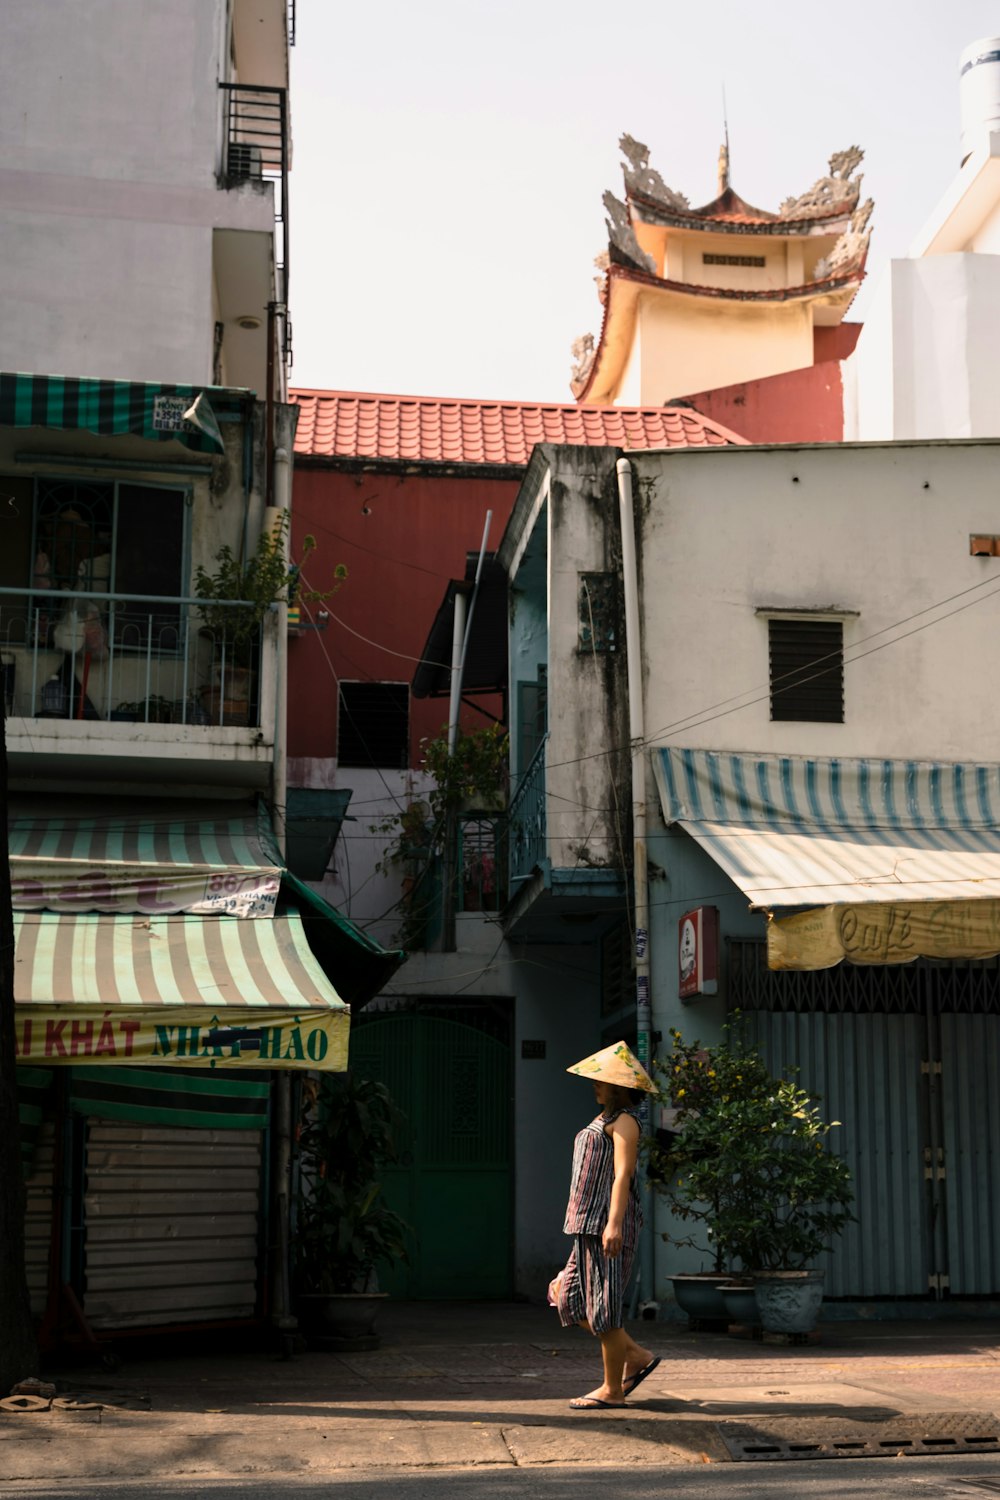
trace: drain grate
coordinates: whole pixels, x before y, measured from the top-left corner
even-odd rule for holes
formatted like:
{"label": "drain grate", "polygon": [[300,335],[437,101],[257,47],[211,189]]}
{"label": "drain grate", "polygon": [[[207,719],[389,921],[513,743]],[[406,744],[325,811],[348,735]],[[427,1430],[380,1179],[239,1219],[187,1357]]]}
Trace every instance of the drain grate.
{"label": "drain grate", "polygon": [[747,1422],[718,1422],[717,1429],[733,1461],[769,1461],[859,1457],[894,1457],[901,1453],[919,1455],[1000,1452],[1000,1424],[992,1413],[945,1413],[904,1414],[889,1421],[862,1421],[839,1418],[777,1418]]}

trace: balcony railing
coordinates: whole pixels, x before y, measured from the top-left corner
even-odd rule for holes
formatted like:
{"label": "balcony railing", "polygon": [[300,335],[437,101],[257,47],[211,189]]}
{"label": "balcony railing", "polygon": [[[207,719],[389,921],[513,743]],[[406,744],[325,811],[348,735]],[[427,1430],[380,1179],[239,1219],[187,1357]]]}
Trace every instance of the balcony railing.
{"label": "balcony railing", "polygon": [[288,39],[290,47],[296,45],[296,0],[287,0],[288,32]]}
{"label": "balcony railing", "polygon": [[507,821],[505,816],[464,815],[460,818],[458,829],[459,849],[457,866],[459,883],[457,910],[464,912],[497,912],[506,902],[507,877],[506,836]]}
{"label": "balcony railing", "polygon": [[508,819],[510,878],[512,884],[527,878],[546,854],[545,740],[543,741],[511,795]]}
{"label": "balcony railing", "polygon": [[[281,87],[220,83],[225,103],[224,137],[225,145],[224,174],[227,186],[249,181],[269,181],[274,184],[277,278],[276,301],[287,308],[289,293],[289,233],[288,210],[289,134],[287,90]],[[294,30],[294,5],[288,15]]]}
{"label": "balcony railing", "polygon": [[209,726],[260,726],[261,627],[246,629],[246,604],[222,600],[210,605],[214,618],[225,622],[221,628],[208,630],[197,599],[0,588],[0,678],[6,715],[34,719],[93,720]]}

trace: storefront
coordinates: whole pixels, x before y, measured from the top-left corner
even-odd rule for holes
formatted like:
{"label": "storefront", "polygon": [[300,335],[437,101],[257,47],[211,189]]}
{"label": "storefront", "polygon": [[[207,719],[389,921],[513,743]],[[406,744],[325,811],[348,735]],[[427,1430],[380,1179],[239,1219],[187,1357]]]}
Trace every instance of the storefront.
{"label": "storefront", "polygon": [[853,1169],[856,1217],[825,1261],[828,1296],[890,1303],[904,1299],[990,1301],[1000,1295],[1000,1212],[983,1188],[1000,1170],[1000,1119],[994,1102],[1000,1050],[1000,766],[743,755],[669,749],[655,753],[664,819],[683,830],[750,903],[737,924],[729,897],[723,947],[725,1009],[742,1013],[746,1032],[778,1073],[797,1070],[800,1082],[823,1098],[824,1115],[841,1122],[830,1141]]}
{"label": "storefront", "polygon": [[[333,979],[342,954],[351,992],[376,989],[397,962],[285,875],[265,825],[252,806],[194,807],[146,803],[132,816],[117,802],[86,810],[69,802],[61,814],[16,804],[11,811],[11,859],[15,920],[15,1018],[29,1197],[27,1237],[30,1282],[45,1336],[225,1323],[267,1316],[275,1269],[287,1256],[288,1191],[275,1180],[275,1080],[290,1070],[345,1070],[351,1014]],[[306,934],[323,925],[322,962]]]}

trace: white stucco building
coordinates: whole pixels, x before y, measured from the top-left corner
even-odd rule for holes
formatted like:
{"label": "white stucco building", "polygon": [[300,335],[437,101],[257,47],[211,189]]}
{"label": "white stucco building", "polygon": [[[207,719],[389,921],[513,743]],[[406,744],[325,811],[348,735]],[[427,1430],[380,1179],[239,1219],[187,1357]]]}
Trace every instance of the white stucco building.
{"label": "white stucco building", "polygon": [[288,100],[289,12],[284,0],[178,0],[174,4],[103,0],[82,7],[73,0],[13,0],[4,8],[4,85],[0,93],[0,247],[4,268],[0,299],[5,368],[100,378],[251,387],[263,396],[267,382],[268,308],[272,308],[276,393],[284,390],[288,256],[287,180],[292,152]]}
{"label": "white stucco building", "polygon": [[[987,1102],[1000,1041],[1000,938],[994,930],[1000,886],[1000,769],[991,692],[1000,575],[992,549],[1000,518],[995,481],[1000,445],[987,441],[729,449],[629,454],[639,572],[638,642],[622,635],[622,521],[614,451],[537,448],[498,554],[511,579],[511,682],[542,666],[548,687],[547,739],[512,794],[512,865],[517,891],[503,917],[510,940],[547,943],[574,931],[573,969],[590,967],[600,985],[596,1006],[576,1005],[582,1041],[635,1036],[637,1019],[607,961],[611,942],[630,944],[632,799],[646,804],[652,1043],[664,1051],[670,1027],[712,1041],[729,1010],[739,1009],[774,1067],[799,1066],[803,1083],[823,1095],[855,1177],[858,1219],[828,1258],[828,1296],[885,1307],[909,1298],[988,1297],[1000,1277],[1000,1227],[976,1187],[1000,1165],[1000,1140]],[[678,922],[696,908],[716,909],[721,933],[718,990],[683,1003],[679,994]],[[645,786],[631,786],[626,657],[640,649]],[[699,1268],[698,1253],[664,1245],[656,1232],[648,1243],[657,1300],[668,1301],[668,1273]],[[841,944],[820,954],[817,937],[783,920],[804,909]],[[927,1151],[941,1170],[927,1189]],[[517,694],[512,690],[512,742],[517,742]],[[671,1227],[658,1209],[656,1231]]]}
{"label": "white stucco building", "polygon": [[965,48],[960,61],[962,120],[961,164],[955,178],[914,241],[907,257],[890,260],[879,281],[855,351],[845,363],[845,437],[865,440],[980,437],[1000,435],[1000,379],[998,375],[996,328],[1000,319],[1000,38],[986,38]]}

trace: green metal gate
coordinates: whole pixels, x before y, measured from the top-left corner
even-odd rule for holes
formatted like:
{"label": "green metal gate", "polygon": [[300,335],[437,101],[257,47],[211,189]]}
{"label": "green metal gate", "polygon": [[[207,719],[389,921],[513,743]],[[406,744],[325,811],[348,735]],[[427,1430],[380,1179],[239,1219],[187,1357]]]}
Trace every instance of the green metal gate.
{"label": "green metal gate", "polygon": [[442,1006],[363,1012],[352,1020],[350,1066],[360,1075],[384,1082],[407,1118],[405,1156],[400,1164],[384,1173],[383,1189],[387,1202],[412,1226],[411,1261],[379,1276],[381,1287],[395,1296],[412,1299],[506,1299],[512,1294],[511,1056],[509,1015],[493,1006]]}

